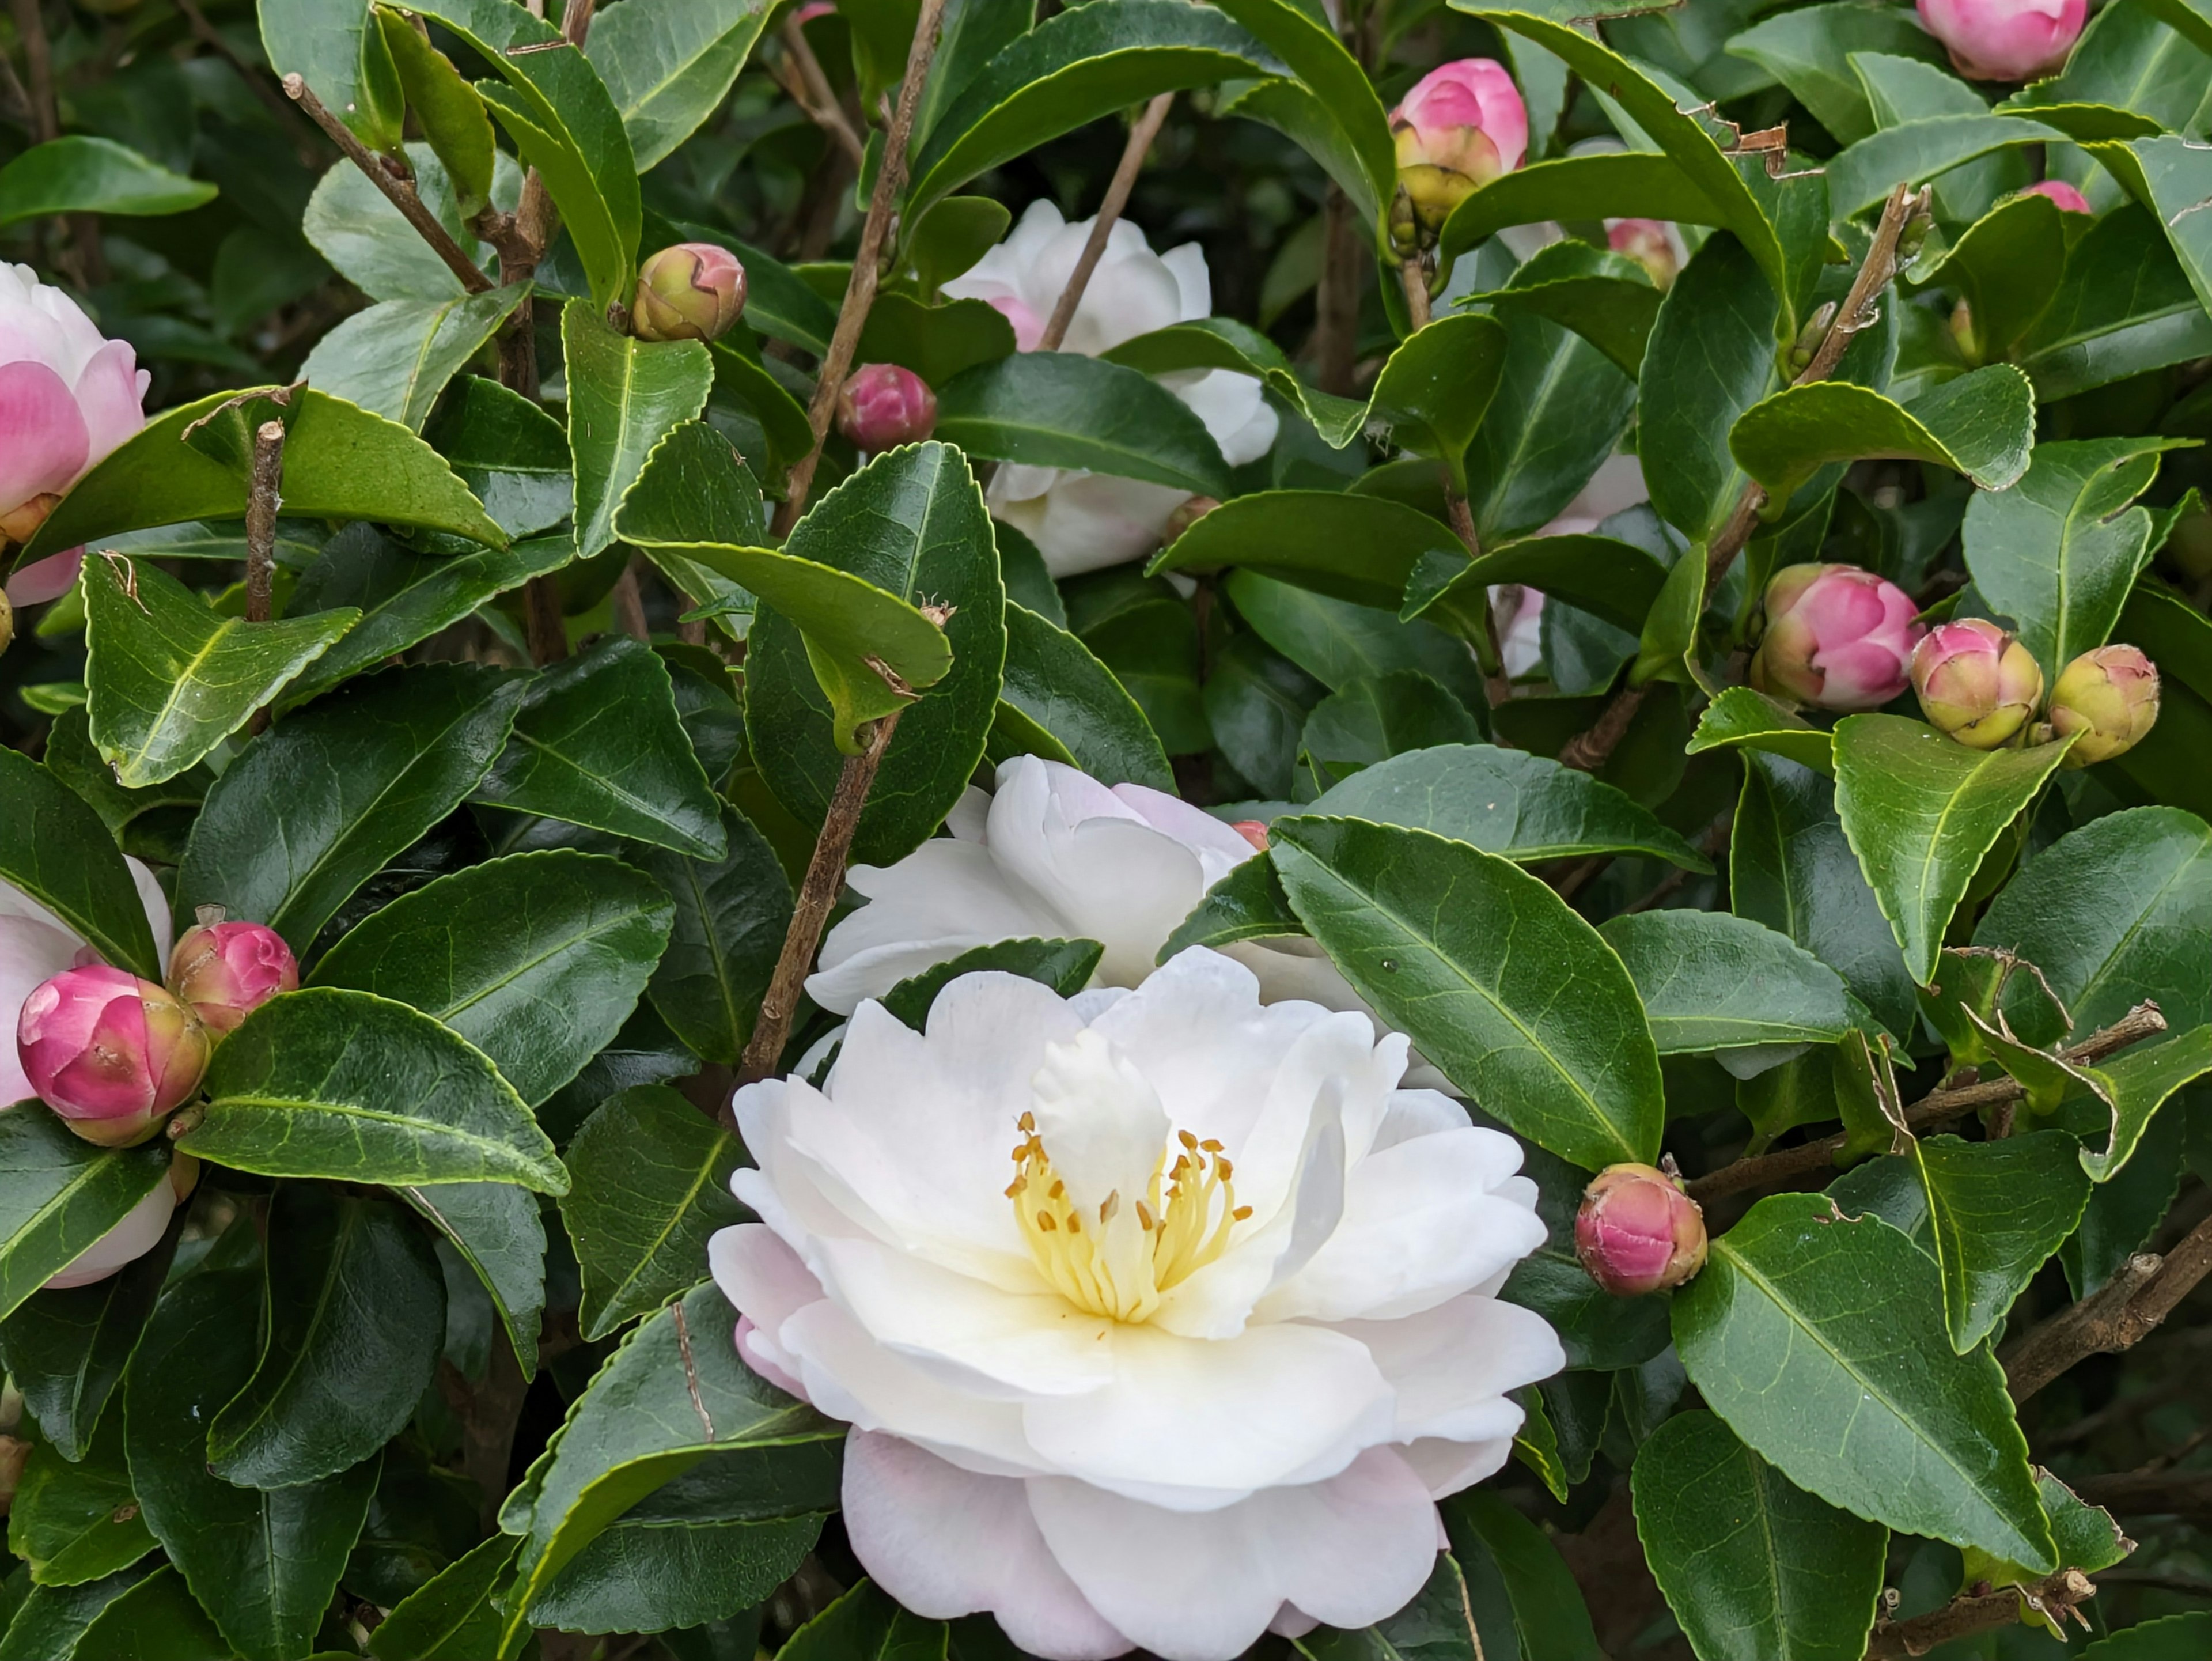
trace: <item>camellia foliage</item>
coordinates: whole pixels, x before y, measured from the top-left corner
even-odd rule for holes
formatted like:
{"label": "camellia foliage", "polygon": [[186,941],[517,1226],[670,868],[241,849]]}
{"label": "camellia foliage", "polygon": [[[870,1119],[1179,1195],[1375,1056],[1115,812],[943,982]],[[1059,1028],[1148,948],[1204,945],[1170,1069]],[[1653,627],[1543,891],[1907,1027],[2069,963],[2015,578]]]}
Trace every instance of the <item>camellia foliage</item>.
{"label": "camellia foliage", "polygon": [[15,0],[0,45],[0,1661],[176,1658],[1307,1661],[2203,1661],[2212,1655],[2212,7],[2203,0]]}

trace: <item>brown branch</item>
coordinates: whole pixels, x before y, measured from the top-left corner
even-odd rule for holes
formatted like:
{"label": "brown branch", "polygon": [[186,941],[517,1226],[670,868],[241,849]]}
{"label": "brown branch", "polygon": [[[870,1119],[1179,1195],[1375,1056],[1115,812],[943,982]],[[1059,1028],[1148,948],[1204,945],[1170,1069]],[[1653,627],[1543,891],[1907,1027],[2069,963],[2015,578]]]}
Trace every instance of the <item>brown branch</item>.
{"label": "brown branch", "polygon": [[1175,95],[1170,92],[1155,95],[1133,125],[1083,249],[1040,338],[1038,350],[1058,351],[1069,329],[1088,284],[1108,246],[1111,232],[1124,210],[1138,174],[1169,113]]}
{"label": "brown branch", "polygon": [[[1846,1147],[1846,1134],[1840,1133],[1796,1147],[1741,1159],[1686,1183],[1687,1194],[1700,1203],[1749,1189],[1777,1185],[1830,1166]],[[1906,1110],[1906,1127],[1916,1135],[1980,1108],[2017,1101],[2026,1095],[2025,1086],[2008,1075],[1932,1092]],[[2060,1053],[2064,1060],[2077,1063],[2093,1063],[2134,1043],[2167,1030],[2165,1019],[2154,1003],[2143,1002],[2110,1025]]]}
{"label": "brown branch", "polygon": [[2147,1253],[2133,1255],[2103,1287],[2008,1345],[2001,1356],[2008,1375],[2008,1388],[2015,1402],[2024,1402],[2089,1354],[2125,1352],[2157,1328],[2212,1271],[2212,1219],[2207,1219],[2162,1256]]}
{"label": "brown branch", "polygon": [[12,0],[17,33],[24,49],[28,76],[27,91],[33,138],[38,143],[47,143],[60,136],[50,45],[38,0]]}
{"label": "brown branch", "polygon": [[570,652],[558,584],[551,576],[532,577],[524,586],[525,633],[533,664],[540,667],[567,660]]}
{"label": "brown branch", "polygon": [[1360,281],[1366,266],[1363,242],[1349,198],[1338,186],[1330,185],[1324,208],[1322,262],[1316,292],[1316,321],[1308,347],[1316,385],[1323,391],[1340,397],[1352,396],[1355,379]]}
{"label": "brown branch", "polygon": [[617,579],[611,593],[612,609],[618,624],[628,636],[641,642],[649,641],[650,630],[643,604],[639,573],[640,559],[634,556]]}
{"label": "brown branch", "polygon": [[779,30],[786,57],[771,72],[805,115],[833,139],[845,153],[856,173],[865,166],[866,145],[842,106],[793,11],[787,13]]}
{"label": "brown branch", "polygon": [[452,234],[422,201],[411,181],[397,176],[321,100],[297,72],[284,76],[283,90],[380,190],[423,239],[470,294],[489,292],[495,285],[469,257]]}
{"label": "brown branch", "polygon": [[[196,0],[175,0],[194,37],[225,61],[275,119],[281,129],[294,136],[295,143],[302,135],[298,128],[297,112],[211,24]],[[317,154],[304,145],[301,150],[301,159],[313,165]]]}
{"label": "brown branch", "polygon": [[775,530],[787,534],[800,516],[842,386],[875,297],[894,216],[907,181],[909,142],[924,84],[937,47],[945,0],[922,0],[902,81],[841,311],[809,410],[813,444],[789,472],[786,497],[775,514]]}
{"label": "brown branch", "polygon": [[282,421],[271,420],[261,423],[256,430],[252,460],[250,490],[245,520],[246,554],[246,620],[255,623],[269,622],[273,611],[274,551],[282,484],[286,429]]}
{"label": "brown branch", "polygon": [[1923,1656],[1941,1644],[2019,1622],[2024,1603],[2033,1603],[2058,1621],[2095,1596],[2096,1586],[2078,1569],[2067,1567],[2029,1586],[2002,1588],[1981,1594],[1960,1597],[1936,1611],[1901,1621],[1881,1621],[1873,1629],[1866,1652],[1867,1661],[1895,1661]]}
{"label": "brown branch", "polygon": [[2162,1469],[2095,1475],[2077,1480],[2071,1484],[2077,1496],[2087,1502],[2133,1516],[2178,1513],[2194,1516],[2212,1514],[2212,1470],[2177,1471]]}

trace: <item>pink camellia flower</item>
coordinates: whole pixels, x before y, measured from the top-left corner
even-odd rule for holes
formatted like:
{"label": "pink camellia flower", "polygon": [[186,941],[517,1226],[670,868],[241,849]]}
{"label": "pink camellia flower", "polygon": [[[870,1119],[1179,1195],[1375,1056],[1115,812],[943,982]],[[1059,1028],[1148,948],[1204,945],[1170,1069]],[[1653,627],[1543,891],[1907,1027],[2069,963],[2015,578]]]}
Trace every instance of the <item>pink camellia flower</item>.
{"label": "pink camellia flower", "polygon": [[[1525,103],[1506,69],[1493,59],[1469,58],[1441,65],[1418,82],[1390,116],[1399,169],[1399,181],[1410,200],[1420,240],[1431,242],[1453,209],[1473,191],[1521,165],[1528,143]],[[1393,224],[1394,235],[1408,245],[1416,240],[1414,228]]]}
{"label": "pink camellia flower", "polygon": [[[0,538],[21,545],[33,535],[55,505],[83,474],[143,426],[142,401],[150,377],[137,368],[133,349],[125,340],[107,340],[74,301],[58,289],[39,283],[31,267],[0,262]],[[9,584],[9,599],[17,605],[53,596]]]}
{"label": "pink camellia flower", "polygon": [[1916,0],[1920,21],[1945,46],[1958,71],[1972,79],[2014,82],[2028,80],[2060,67],[2084,27],[2087,0]]}
{"label": "pink camellia flower", "polygon": [[637,338],[654,342],[689,339],[712,341],[727,332],[741,317],[748,294],[744,265],[726,250],[710,243],[683,243],[664,249],[647,259],[641,267],[630,317],[631,332]]}
{"label": "pink camellia flower", "polygon": [[230,1032],[253,1010],[281,993],[298,989],[297,961],[287,943],[274,931],[258,922],[221,921],[219,908],[202,908],[215,917],[186,932],[178,943],[168,965],[169,989],[191,1009],[215,1040]]}
{"label": "pink camellia flower", "polygon": [[2063,211],[2088,215],[2094,211],[2080,189],[2064,180],[2047,179],[2029,186],[2021,193],[2045,196]]}
{"label": "pink camellia flower", "polygon": [[45,1289],[64,1289],[101,1281],[154,1248],[166,1231],[174,1208],[191,1195],[199,1177],[199,1163],[192,1155],[174,1152],[167,1179],[159,1183],[133,1209],[77,1257],[44,1283]]}
{"label": "pink camellia flower", "polygon": [[1601,1287],[1616,1295],[1633,1296],[1682,1285],[1703,1269],[1708,1241],[1700,1207],[1684,1192],[1679,1182],[1658,1168],[1638,1164],[1617,1164],[1599,1173],[1586,1189],[1576,1219],[1575,1237],[1578,1258]]}
{"label": "pink camellia flower", "polygon": [[1912,654],[1910,673],[1923,713],[1930,723],[1967,747],[1992,750],[2011,739],[2032,715],[2045,691],[2042,672],[2032,654],[2007,631],[1986,619],[1971,618],[1942,623],[1922,640]]}
{"label": "pink camellia flower", "polygon": [[1751,683],[1759,690],[1832,710],[1854,711],[1876,709],[1899,696],[1906,687],[1912,650],[1926,630],[1913,620],[1917,609],[1908,594],[1872,573],[1854,566],[1807,563],[1785,568],[1772,577],[1765,594],[1766,634],[1751,666]]}
{"label": "pink camellia flower", "polygon": [[838,397],[839,430],[862,453],[872,453],[927,440],[933,429],[937,414],[937,397],[918,374],[899,365],[881,363],[864,365],[847,378]]}
{"label": "pink camellia flower", "polygon": [[198,1019],[167,989],[108,964],[93,964],[63,971],[36,988],[21,1006],[17,1025],[17,1056],[33,1091],[82,1138],[104,1146],[126,1146],[154,1134],[161,1119],[193,1093],[206,1067],[210,1041]]}

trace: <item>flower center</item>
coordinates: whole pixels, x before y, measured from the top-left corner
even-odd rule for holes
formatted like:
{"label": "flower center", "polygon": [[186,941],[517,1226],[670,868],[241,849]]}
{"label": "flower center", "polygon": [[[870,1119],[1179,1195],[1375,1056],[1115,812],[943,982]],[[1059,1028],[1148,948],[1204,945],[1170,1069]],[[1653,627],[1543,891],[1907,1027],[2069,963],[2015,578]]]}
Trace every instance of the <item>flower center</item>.
{"label": "flower center", "polygon": [[1116,1188],[1094,1207],[1077,1205],[1038,1133],[1036,1115],[1025,1112],[1018,1123],[1023,1140],[1012,1151],[1017,1172],[1006,1192],[1033,1260],[1044,1277],[1072,1303],[1089,1312],[1120,1322],[1141,1323],[1153,1314],[1165,1292],[1224,1254],[1235,1225],[1250,1217],[1252,1208],[1236,1204],[1232,1166],[1218,1140],[1201,1141],[1185,1130],[1158,1156],[1143,1197],[1126,1199]]}

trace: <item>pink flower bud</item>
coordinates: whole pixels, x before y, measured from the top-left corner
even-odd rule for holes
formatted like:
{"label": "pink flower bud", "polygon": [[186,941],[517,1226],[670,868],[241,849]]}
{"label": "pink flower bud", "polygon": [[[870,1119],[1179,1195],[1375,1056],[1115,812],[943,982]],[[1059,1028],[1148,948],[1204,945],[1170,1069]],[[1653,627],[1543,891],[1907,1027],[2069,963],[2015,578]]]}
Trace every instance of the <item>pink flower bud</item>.
{"label": "pink flower bud", "polygon": [[1393,224],[1394,234],[1402,241],[1431,242],[1453,209],[1476,188],[1520,166],[1527,149],[1528,125],[1525,105],[1508,71],[1493,59],[1468,58],[1441,65],[1418,82],[1390,117],[1399,168],[1399,183],[1409,197],[1418,228]]}
{"label": "pink flower bud", "polygon": [[931,435],[937,417],[937,399],[927,385],[912,371],[893,363],[864,365],[848,377],[839,392],[837,409],[840,430],[862,453],[877,453],[902,445],[921,442]]}
{"label": "pink flower bud", "polygon": [[253,1010],[276,995],[298,989],[297,964],[291,949],[276,932],[255,922],[220,922],[220,907],[201,908],[204,921],[179,939],[167,967],[169,989],[194,1012],[215,1041],[231,1031]]}
{"label": "pink flower bud", "polygon": [[1218,499],[1206,496],[1194,495],[1179,505],[1170,514],[1162,534],[1162,546],[1170,545],[1200,520],[1222,505]]}
{"label": "pink flower bud", "polygon": [[2056,179],[2047,179],[2028,186],[2022,193],[2041,195],[2048,198],[2063,211],[2087,215],[2094,211],[2081,191],[2070,183]]}
{"label": "pink flower bud", "polygon": [[129,1146],[154,1134],[161,1119],[194,1092],[208,1062],[209,1038],[196,1016],[165,989],[110,965],[93,964],[63,971],[35,988],[21,1008],[16,1043],[22,1069],[36,1093],[82,1137],[105,1146]]}
{"label": "pink flower bud", "polygon": [[1576,1250],[1583,1267],[1601,1288],[1618,1296],[1634,1296],[1680,1286],[1698,1274],[1706,1258],[1707,1239],[1701,1208],[1666,1171],[1642,1164],[1617,1164],[1600,1172],[1586,1189],[1576,1219]]}
{"label": "pink flower bud", "polygon": [[1759,690],[1832,710],[1851,711],[1879,708],[1900,694],[1907,684],[1910,656],[1924,630],[1914,620],[1916,607],[1908,594],[1874,574],[1850,565],[1799,564],[1776,572],[1765,593],[1766,632],[1750,668],[1752,684]]}
{"label": "pink flower bud", "polygon": [[2065,758],[2067,767],[2086,766],[2116,757],[2137,744],[2154,725],[2160,711],[2160,680],[2157,668],[2138,648],[2125,644],[2111,644],[2079,655],[2061,672],[2051,691],[2048,717],[2057,737],[2081,734]]}
{"label": "pink flower bud", "polygon": [[1258,852],[1266,853],[1269,846],[1269,833],[1267,824],[1259,820],[1243,820],[1232,823],[1231,828],[1245,839]]}
{"label": "pink flower bud", "polygon": [[713,244],[684,243],[663,249],[646,260],[641,269],[630,318],[631,332],[639,339],[659,342],[684,339],[712,341],[727,332],[742,316],[748,290],[744,266],[727,251]]}
{"label": "pink flower bud", "polygon": [[2027,721],[2043,696],[2043,675],[2033,654],[1996,624],[1972,618],[1941,624],[1921,641],[1911,656],[1911,680],[1928,721],[1960,743],[1975,749],[1992,750],[2008,741]]}
{"label": "pink flower bud", "polygon": [[1608,247],[1641,264],[1662,291],[1668,288],[1679,271],[1682,259],[1678,245],[1679,236],[1666,222],[1646,218],[1628,218],[1606,222]]}
{"label": "pink flower bud", "polygon": [[2061,66],[2085,25],[2087,0],[1917,0],[1919,20],[1946,47],[1959,72],[1972,79],[2014,82],[2027,80]]}

